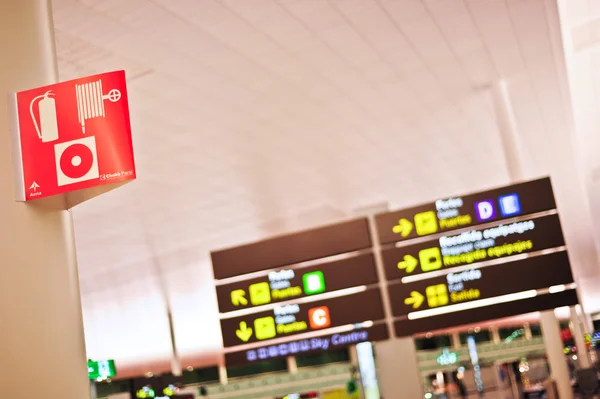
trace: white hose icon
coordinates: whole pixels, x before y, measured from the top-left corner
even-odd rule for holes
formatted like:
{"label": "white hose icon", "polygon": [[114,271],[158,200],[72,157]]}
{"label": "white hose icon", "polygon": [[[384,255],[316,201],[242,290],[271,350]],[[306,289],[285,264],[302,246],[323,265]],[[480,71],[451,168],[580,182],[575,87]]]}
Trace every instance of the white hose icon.
{"label": "white hose icon", "polygon": [[82,127],[82,131],[85,135],[85,122],[86,120],[98,117],[105,117],[104,99],[112,102],[116,102],[120,100],[121,96],[121,92],[119,90],[115,89],[110,90],[108,94],[103,95],[102,80],[97,81],[80,85],[76,85],[76,91],[78,111],[79,121]]}

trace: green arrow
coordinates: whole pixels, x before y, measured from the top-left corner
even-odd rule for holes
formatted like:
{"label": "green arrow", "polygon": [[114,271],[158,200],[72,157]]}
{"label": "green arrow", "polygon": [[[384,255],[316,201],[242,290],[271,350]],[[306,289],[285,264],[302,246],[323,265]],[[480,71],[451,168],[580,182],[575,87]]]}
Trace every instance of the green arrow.
{"label": "green arrow", "polygon": [[244,305],[244,306],[248,304],[248,300],[245,297],[245,291],[241,289],[238,289],[231,292],[231,300],[233,305],[235,306]]}
{"label": "green arrow", "polygon": [[407,218],[403,218],[399,220],[397,225],[393,226],[392,231],[396,234],[401,234],[402,237],[407,237],[411,232],[413,228],[413,223],[406,219]]}
{"label": "green arrow", "polygon": [[405,299],[404,303],[407,305],[412,305],[413,309],[417,309],[421,306],[424,301],[425,297],[420,293],[416,291],[412,291],[410,297]]}
{"label": "green arrow", "polygon": [[247,323],[242,321],[239,325],[239,329],[237,330],[236,331],[236,336],[241,340],[244,342],[248,341],[252,335],[252,329],[248,327],[247,328]]}
{"label": "green arrow", "polygon": [[402,261],[397,264],[398,268],[402,270],[402,269],[406,270],[407,273],[412,273],[416,268],[418,264],[418,260],[414,257],[411,255],[405,255]]}

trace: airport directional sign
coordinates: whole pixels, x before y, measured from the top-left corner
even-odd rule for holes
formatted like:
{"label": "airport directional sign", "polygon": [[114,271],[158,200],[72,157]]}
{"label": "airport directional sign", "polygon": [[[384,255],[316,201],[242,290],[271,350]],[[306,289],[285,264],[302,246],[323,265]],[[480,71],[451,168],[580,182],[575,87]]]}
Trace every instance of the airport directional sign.
{"label": "airport directional sign", "polygon": [[407,209],[379,214],[375,217],[380,244],[388,244],[441,233],[446,234],[451,231],[506,219],[556,209],[550,178],[536,180],[468,195],[441,199],[431,203]]}
{"label": "airport directional sign", "polygon": [[434,272],[481,262],[495,260],[546,249],[564,246],[565,243],[558,214],[550,215],[476,229],[453,235],[448,235],[415,244],[388,248],[382,250],[382,257],[387,281]]}
{"label": "airport directional sign", "polygon": [[572,283],[573,279],[567,254],[564,250],[543,256],[537,256],[505,263],[479,268],[467,268],[463,270],[445,273],[441,276],[408,283],[391,284],[388,286],[390,299],[394,316],[406,316],[413,312],[450,307],[515,293]]}
{"label": "airport directional sign", "polygon": [[363,342],[379,341],[389,339],[389,333],[386,324],[382,323],[366,328],[362,327],[350,330],[303,338],[299,338],[284,342],[273,344],[268,344],[241,351],[231,352],[225,354],[225,358],[226,364],[235,364],[252,363],[297,355],[320,352],[339,349]]}
{"label": "airport directional sign", "polygon": [[386,339],[388,335],[380,289],[372,287],[383,277],[391,307],[396,337],[578,303],[567,253],[549,177],[468,195],[451,197],[413,208],[375,215],[375,227],[378,233],[385,276],[378,276],[367,217],[337,224],[290,234],[211,253],[227,363],[248,363],[369,341]]}
{"label": "airport directional sign", "polygon": [[359,323],[370,320],[374,321],[383,319],[384,315],[379,288],[372,288],[354,294],[341,296],[307,303],[288,303],[281,306],[277,306],[270,310],[242,316],[221,319],[221,327],[224,346],[229,347],[258,342],[264,342],[278,338],[284,338],[313,331],[320,331],[328,328]]}
{"label": "airport directional sign", "polygon": [[366,253],[355,256],[349,256],[339,260],[320,263],[310,266],[299,268],[288,268],[263,272],[262,276],[232,283],[216,286],[219,311],[222,313],[296,299],[358,286],[377,283],[378,279],[373,253]]}
{"label": "airport directional sign", "polygon": [[577,300],[565,242],[549,177],[463,196],[450,197],[417,207],[376,215],[375,219],[392,312],[395,319],[395,332],[398,337],[529,312],[576,304]]}

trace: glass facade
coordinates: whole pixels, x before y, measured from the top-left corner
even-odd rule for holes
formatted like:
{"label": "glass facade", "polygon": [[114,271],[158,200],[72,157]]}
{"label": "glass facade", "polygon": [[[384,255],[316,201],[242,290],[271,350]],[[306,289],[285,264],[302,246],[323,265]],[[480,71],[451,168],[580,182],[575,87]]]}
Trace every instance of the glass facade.
{"label": "glass facade", "polygon": [[416,338],[415,340],[416,350],[429,350],[441,348],[450,347],[451,345],[451,337],[448,335],[441,335],[439,336],[433,336],[429,338]]}
{"label": "glass facade", "polygon": [[277,359],[269,361],[265,361],[257,363],[242,366],[234,367],[227,367],[227,374],[229,378],[243,377],[257,374],[274,372],[287,371],[287,363],[285,358],[283,359]]}
{"label": "glass facade", "polygon": [[316,366],[330,363],[343,362],[347,362],[350,360],[349,353],[348,349],[340,349],[342,350],[337,350],[322,352],[317,354],[307,355],[302,355],[296,356],[296,362],[298,367],[305,367]]}
{"label": "glass facade", "polygon": [[461,345],[467,345],[467,340],[469,336],[473,336],[474,339],[476,343],[483,343],[492,341],[492,337],[490,331],[486,329],[481,329],[481,330],[477,332],[473,331],[471,332],[461,333],[459,334]]}

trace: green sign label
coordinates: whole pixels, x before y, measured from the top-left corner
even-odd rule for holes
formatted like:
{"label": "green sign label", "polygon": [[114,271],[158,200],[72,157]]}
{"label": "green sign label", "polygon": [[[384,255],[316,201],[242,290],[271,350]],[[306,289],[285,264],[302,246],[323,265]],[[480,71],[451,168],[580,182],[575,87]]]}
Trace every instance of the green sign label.
{"label": "green sign label", "polygon": [[98,361],[88,360],[88,375],[90,380],[102,380],[114,377],[116,376],[116,369],[115,365],[114,360],[108,360]]}

